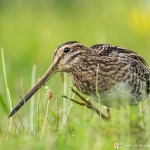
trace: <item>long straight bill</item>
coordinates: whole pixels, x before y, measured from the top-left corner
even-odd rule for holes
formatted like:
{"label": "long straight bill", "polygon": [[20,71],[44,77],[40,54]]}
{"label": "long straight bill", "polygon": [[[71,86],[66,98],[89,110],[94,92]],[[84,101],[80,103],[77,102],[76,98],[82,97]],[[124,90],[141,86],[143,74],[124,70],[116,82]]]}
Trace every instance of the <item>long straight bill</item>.
{"label": "long straight bill", "polygon": [[24,105],[30,98],[31,97],[46,83],[54,74],[56,72],[55,65],[54,65],[52,66],[48,69],[48,70],[43,76],[36,84],[31,90],[27,92],[27,94],[23,97],[25,98],[22,98],[18,104],[16,106],[11,112],[8,117],[11,117]]}

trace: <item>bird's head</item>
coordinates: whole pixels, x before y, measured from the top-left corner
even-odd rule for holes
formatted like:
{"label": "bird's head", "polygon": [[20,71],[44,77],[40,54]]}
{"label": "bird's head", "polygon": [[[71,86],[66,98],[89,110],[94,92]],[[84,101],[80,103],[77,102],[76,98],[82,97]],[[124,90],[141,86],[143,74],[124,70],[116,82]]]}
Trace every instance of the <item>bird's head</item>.
{"label": "bird's head", "polygon": [[53,63],[52,63],[55,67],[57,71],[60,71],[69,72],[72,67],[73,67],[79,63],[80,59],[82,55],[82,54],[86,48],[85,46],[80,43],[76,41],[69,41],[71,42],[67,42],[59,46],[55,51],[53,57]]}
{"label": "bird's head", "polygon": [[64,72],[69,72],[73,66],[77,65],[78,62],[79,64],[79,60],[82,55],[83,51],[86,50],[86,47],[80,43],[75,41],[70,41],[72,42],[67,42],[59,46],[55,51],[53,57],[52,63],[50,67],[49,67],[47,71],[42,77],[35,85],[21,100],[18,104],[11,112],[9,116],[10,117],[14,115],[25,103],[26,102],[30,99],[30,97],[38,91],[42,86],[43,85],[57,72],[63,71]]}

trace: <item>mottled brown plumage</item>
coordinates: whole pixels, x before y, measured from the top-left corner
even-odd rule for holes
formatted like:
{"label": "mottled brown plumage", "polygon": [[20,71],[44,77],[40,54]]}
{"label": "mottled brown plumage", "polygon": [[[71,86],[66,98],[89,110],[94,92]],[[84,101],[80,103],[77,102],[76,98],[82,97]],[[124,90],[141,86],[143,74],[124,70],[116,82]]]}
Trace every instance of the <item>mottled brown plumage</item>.
{"label": "mottled brown plumage", "polygon": [[130,50],[119,47],[106,44],[100,44],[94,45],[90,47],[87,47],[80,43],[75,41],[71,41],[63,44],[58,47],[55,52],[53,57],[53,61],[51,66],[45,74],[40,80],[25,96],[9,115],[10,116],[14,115],[20,108],[41,86],[45,84],[48,79],[56,72],[66,72],[72,76],[73,83],[77,88],[81,92],[89,96],[98,101],[100,99],[101,103],[106,106],[111,107],[119,107],[125,103],[129,103],[129,105],[134,105],[143,100],[147,98],[150,91],[150,72],[147,65],[145,61],[142,57]]}

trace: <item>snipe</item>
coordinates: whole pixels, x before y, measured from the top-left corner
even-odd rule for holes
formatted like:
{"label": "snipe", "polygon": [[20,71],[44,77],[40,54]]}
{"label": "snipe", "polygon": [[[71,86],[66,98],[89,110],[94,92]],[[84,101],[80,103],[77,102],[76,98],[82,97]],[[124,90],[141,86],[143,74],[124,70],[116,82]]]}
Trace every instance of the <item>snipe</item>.
{"label": "snipe", "polygon": [[34,93],[38,91],[41,87],[43,85],[57,72],[65,72],[69,74],[73,77],[73,83],[77,88],[81,92],[89,96],[98,101],[100,99],[101,104],[110,107],[119,107],[126,104],[132,105],[136,105],[141,101],[147,98],[150,91],[150,71],[145,61],[142,57],[130,50],[116,46],[114,46],[107,44],[100,44],[94,45],[90,47],[87,47],[80,43],[75,41],[70,41],[59,46],[54,52],[52,64],[48,70],[44,75],[28,93],[24,97],[19,103],[12,111],[9,116],[10,117],[14,115]]}

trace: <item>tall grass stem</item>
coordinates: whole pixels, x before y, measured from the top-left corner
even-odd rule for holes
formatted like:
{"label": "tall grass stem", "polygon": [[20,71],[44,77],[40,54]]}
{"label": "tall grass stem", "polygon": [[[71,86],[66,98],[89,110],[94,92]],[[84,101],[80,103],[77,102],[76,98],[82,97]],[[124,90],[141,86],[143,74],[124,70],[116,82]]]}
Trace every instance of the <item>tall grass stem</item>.
{"label": "tall grass stem", "polygon": [[[6,73],[6,69],[4,55],[3,48],[1,48],[2,62],[3,68],[4,80],[6,89],[7,97],[10,109],[11,112],[12,109],[12,103],[10,93],[8,86],[7,76]],[[10,132],[12,124],[12,116],[10,119],[8,130]]]}
{"label": "tall grass stem", "polygon": [[[30,129],[32,133],[34,130],[34,95],[33,95],[30,102],[30,126],[31,128]],[[31,88],[34,86],[35,82],[36,69],[36,65],[33,65],[32,73],[31,84]]]}

